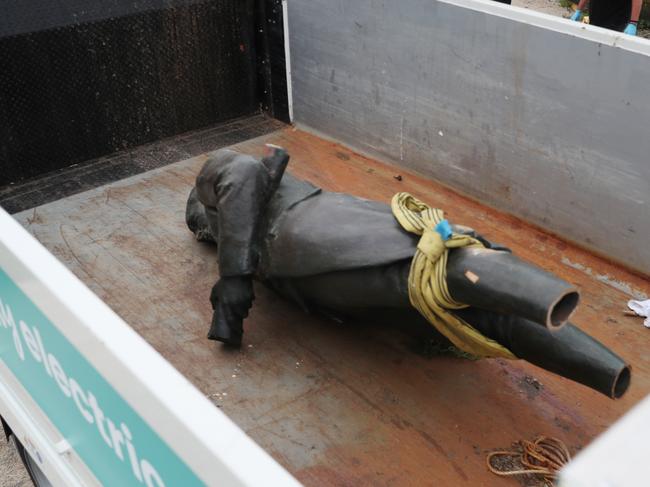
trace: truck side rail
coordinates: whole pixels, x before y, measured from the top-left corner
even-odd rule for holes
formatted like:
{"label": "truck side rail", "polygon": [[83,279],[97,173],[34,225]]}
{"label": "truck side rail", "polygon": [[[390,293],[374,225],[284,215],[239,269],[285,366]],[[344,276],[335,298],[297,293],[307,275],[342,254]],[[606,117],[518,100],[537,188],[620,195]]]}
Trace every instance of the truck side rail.
{"label": "truck side rail", "polygon": [[298,485],[292,477],[193,386],[157,352],[7,213],[0,209],[0,387],[0,414],[53,485],[134,485],[159,486],[184,485]]}

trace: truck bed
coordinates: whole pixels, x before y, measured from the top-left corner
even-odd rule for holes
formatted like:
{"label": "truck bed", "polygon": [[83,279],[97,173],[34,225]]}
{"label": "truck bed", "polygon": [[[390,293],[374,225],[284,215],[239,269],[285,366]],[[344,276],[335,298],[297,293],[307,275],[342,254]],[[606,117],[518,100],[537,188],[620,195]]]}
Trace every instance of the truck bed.
{"label": "truck bed", "polygon": [[19,213],[16,218],[100,297],[257,442],[302,482],[308,485],[516,485],[512,479],[494,477],[485,467],[486,452],[510,446],[515,441],[541,434],[562,438],[574,453],[603,431],[650,390],[650,334],[640,319],[624,315],[627,299],[650,293],[650,281],[520,220],[486,207],[439,184],[406,171],[359,155],[340,145],[291,127],[232,146],[238,150],[259,155],[268,142],[286,147],[292,156],[289,171],[328,190],[345,192],[387,202],[396,191],[407,191],[446,211],[451,221],[475,227],[490,239],[511,247],[515,253],[577,285],[583,299],[572,321],[633,364],[632,386],[624,398],[616,401],[523,362],[496,360],[470,361],[448,356],[427,356],[416,352],[413,337],[399,324],[341,324],[303,312],[261,285],[256,285],[256,301],[245,327],[244,346],[238,352],[205,339],[212,312],[207,298],[217,275],[216,248],[196,241],[183,223],[186,197],[206,156],[199,156]]}

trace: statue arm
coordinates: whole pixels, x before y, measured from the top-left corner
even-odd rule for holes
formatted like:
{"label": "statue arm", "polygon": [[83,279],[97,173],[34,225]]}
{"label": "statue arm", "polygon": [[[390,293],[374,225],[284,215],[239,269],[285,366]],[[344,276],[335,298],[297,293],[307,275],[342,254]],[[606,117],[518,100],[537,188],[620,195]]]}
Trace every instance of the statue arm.
{"label": "statue arm", "polygon": [[268,171],[259,162],[252,159],[244,159],[223,167],[214,185],[214,189],[216,201],[215,208],[217,213],[218,255],[219,272],[222,277],[252,275],[256,269],[258,257],[258,249],[257,234],[263,214],[269,181]]}
{"label": "statue arm", "polygon": [[252,279],[258,264],[260,230],[268,201],[278,185],[288,161],[288,156],[284,150],[275,147],[271,154],[260,161],[256,159],[229,151],[219,151],[207,162],[197,178],[196,185],[198,198],[205,206],[209,225],[218,245],[218,262],[220,278],[213,288],[210,298],[214,312],[209,338],[237,345],[241,340],[242,321],[246,317],[254,299]]}
{"label": "statue arm", "polygon": [[255,272],[258,258],[258,233],[268,201],[278,186],[290,157],[283,149],[276,147],[269,147],[269,153],[261,161],[254,158],[229,151],[218,151],[206,163],[197,178],[196,185],[199,200],[206,206],[206,214],[217,237],[219,270],[221,276],[233,276],[250,275]]}

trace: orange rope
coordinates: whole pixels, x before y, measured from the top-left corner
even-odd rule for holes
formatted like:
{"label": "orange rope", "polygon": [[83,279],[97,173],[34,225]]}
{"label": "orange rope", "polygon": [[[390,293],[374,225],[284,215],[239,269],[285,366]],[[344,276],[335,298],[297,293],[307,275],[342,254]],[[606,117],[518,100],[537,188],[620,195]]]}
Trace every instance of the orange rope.
{"label": "orange rope", "polygon": [[[532,442],[525,440],[519,441],[522,451],[495,451],[488,454],[486,458],[487,467],[492,473],[502,476],[529,475],[542,475],[546,486],[553,486],[553,481],[557,476],[557,472],[571,459],[569,451],[562,441],[557,439],[543,436],[539,436]],[[500,470],[494,467],[491,461],[494,456],[506,456],[515,458],[523,465],[524,469],[506,470]]]}

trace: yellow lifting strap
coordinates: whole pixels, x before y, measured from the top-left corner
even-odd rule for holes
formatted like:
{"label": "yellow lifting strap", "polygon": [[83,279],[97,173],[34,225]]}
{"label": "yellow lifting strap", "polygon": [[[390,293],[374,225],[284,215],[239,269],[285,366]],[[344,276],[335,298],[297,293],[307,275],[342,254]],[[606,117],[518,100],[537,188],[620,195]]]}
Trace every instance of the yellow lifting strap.
{"label": "yellow lifting strap", "polygon": [[408,193],[400,192],[393,197],[391,203],[392,212],[402,227],[407,231],[421,236],[411,265],[408,284],[410,302],[436,329],[451,341],[453,345],[462,351],[480,358],[496,357],[516,359],[515,355],[497,342],[486,337],[466,322],[448,311],[468,307],[454,300],[447,289],[446,272],[449,249],[463,247],[483,247],[483,243],[472,237],[453,233],[445,241],[435,227],[444,220],[444,211],[430,207]]}

